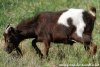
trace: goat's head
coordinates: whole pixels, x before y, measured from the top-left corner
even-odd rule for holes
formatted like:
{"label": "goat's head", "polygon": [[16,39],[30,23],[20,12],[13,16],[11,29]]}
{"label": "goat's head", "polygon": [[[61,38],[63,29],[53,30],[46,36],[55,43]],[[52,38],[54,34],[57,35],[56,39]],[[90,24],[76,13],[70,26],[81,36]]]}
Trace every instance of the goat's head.
{"label": "goat's head", "polygon": [[15,29],[9,25],[6,29],[4,33],[3,34],[5,41],[5,46],[4,44],[5,47],[5,51],[8,53],[10,53],[19,46],[17,45],[19,44],[17,35]]}

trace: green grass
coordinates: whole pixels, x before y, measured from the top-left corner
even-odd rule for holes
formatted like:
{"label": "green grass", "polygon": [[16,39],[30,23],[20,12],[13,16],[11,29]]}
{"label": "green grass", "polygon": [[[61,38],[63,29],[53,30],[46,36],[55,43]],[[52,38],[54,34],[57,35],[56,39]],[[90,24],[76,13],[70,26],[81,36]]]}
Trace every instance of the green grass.
{"label": "green grass", "polygon": [[[100,0],[0,0],[0,67],[58,67],[59,64],[81,64],[96,63],[96,64],[100,63],[100,30]],[[8,54],[3,50],[4,44],[3,36],[2,35],[6,27],[9,23],[14,27],[23,19],[25,19],[29,17],[31,17],[40,12],[47,11],[57,11],[64,10],[70,8],[81,8],[86,9],[88,10],[90,6],[95,6],[97,10],[97,18],[96,20],[94,29],[93,34],[93,40],[98,46],[98,50],[96,55],[95,58],[94,63],[92,57],[89,57],[85,50],[84,49],[82,44],[77,43],[73,46],[66,45],[60,44],[56,44],[52,43],[50,48],[49,55],[47,59],[44,59],[40,60],[40,59],[37,54],[36,54],[34,49],[32,48],[31,43],[31,39],[29,40],[23,41],[20,45],[20,47],[23,52],[23,57],[19,58],[14,58],[11,53],[11,55]],[[40,49],[43,51],[43,43],[37,43]],[[14,51],[13,54],[16,54]]]}

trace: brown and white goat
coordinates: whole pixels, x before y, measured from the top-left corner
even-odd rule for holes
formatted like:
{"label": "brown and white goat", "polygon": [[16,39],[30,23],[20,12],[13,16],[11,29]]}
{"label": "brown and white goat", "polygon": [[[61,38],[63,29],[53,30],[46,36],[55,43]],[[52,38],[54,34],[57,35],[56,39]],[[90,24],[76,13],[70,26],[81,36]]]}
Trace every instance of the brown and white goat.
{"label": "brown and white goat", "polygon": [[[14,28],[10,26],[7,27],[4,33],[5,42],[6,46],[5,44],[5,50],[9,53],[11,53],[15,48],[16,50],[19,54],[23,54],[22,53],[19,47],[18,47],[20,42],[24,40],[24,39],[33,38],[32,45],[36,51],[40,56],[46,56],[48,55],[49,47],[50,49],[50,44],[51,42],[58,43],[72,44],[71,45],[75,42],[73,41],[79,42],[83,44],[84,44],[85,49],[91,51],[92,54],[95,54],[96,52],[97,47],[94,43],[93,45],[92,38],[92,32],[94,27],[94,23],[96,18],[96,8],[92,7],[90,10],[78,9],[74,9],[72,8],[67,10],[56,12],[44,12],[40,13],[34,17],[31,18],[23,21],[16,26],[16,28]],[[43,42],[45,45],[44,50],[44,54],[42,54],[38,47],[37,48],[36,42]]]}

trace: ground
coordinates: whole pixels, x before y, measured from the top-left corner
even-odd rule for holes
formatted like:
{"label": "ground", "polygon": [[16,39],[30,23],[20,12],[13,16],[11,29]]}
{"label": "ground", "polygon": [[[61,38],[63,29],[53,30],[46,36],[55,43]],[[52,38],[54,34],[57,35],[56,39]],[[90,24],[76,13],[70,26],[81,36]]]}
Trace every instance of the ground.
{"label": "ground", "polygon": [[[0,67],[57,67],[61,64],[94,64],[99,64],[100,62],[100,29],[100,0],[0,0]],[[56,11],[65,10],[69,8],[82,8],[88,10],[90,6],[92,6],[96,7],[97,11],[96,17],[97,17],[94,28],[93,33],[93,42],[98,46],[98,50],[97,53],[94,58],[88,55],[88,54],[85,50],[82,44],[78,43],[74,44],[74,46],[67,45],[61,44],[59,44],[51,43],[51,45],[48,58],[46,59],[40,59],[37,54],[36,54],[34,49],[32,48],[31,41],[33,40],[29,39],[24,41],[20,43],[20,47],[23,53],[23,57],[19,58],[15,57],[16,56],[16,52],[11,53],[13,54],[8,54],[3,50],[4,46],[4,42],[3,33],[6,27],[9,23],[14,27],[19,23],[20,23],[21,20],[31,17],[40,12],[49,11]],[[36,43],[43,52],[43,43]]]}

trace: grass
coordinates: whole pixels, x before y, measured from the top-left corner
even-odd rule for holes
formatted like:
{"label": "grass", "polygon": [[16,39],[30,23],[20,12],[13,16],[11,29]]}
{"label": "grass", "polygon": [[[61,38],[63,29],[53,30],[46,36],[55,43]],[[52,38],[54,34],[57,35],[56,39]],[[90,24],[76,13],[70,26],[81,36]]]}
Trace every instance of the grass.
{"label": "grass", "polygon": [[[95,63],[96,64],[100,63],[100,30],[100,12],[100,0],[0,0],[0,67],[58,67],[60,63],[61,64],[87,64],[91,63],[91,64]],[[90,6],[95,6],[97,10],[97,18],[96,20],[94,29],[93,34],[93,40],[98,46],[98,50],[96,55],[95,58],[94,63],[92,57],[89,57],[85,50],[84,49],[82,44],[77,43],[73,46],[66,45],[60,44],[56,44],[52,43],[50,48],[49,55],[47,59],[40,60],[40,59],[37,54],[36,54],[34,49],[32,48],[31,43],[31,39],[29,40],[23,41],[20,45],[20,47],[23,52],[23,57],[19,58],[14,58],[12,55],[17,53],[13,52],[14,53],[10,55],[6,53],[3,49],[4,43],[3,37],[2,35],[4,31],[6,26],[10,23],[11,25],[15,27],[22,19],[27,19],[25,18],[31,17],[40,12],[47,11],[57,11],[64,10],[70,8],[81,8],[86,9],[88,10]],[[43,51],[43,43],[37,43],[40,49]]]}

